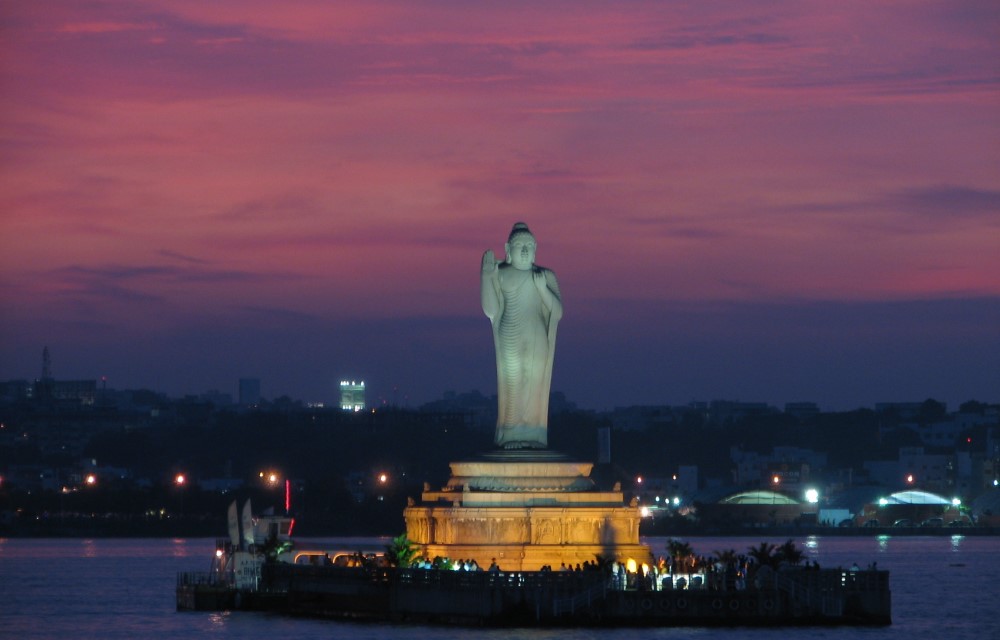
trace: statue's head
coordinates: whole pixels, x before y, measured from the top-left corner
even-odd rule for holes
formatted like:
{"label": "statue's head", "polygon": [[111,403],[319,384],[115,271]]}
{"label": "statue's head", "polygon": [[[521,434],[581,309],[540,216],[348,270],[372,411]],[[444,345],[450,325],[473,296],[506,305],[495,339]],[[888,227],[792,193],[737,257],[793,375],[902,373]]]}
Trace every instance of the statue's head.
{"label": "statue's head", "polygon": [[505,245],[506,261],[518,270],[529,270],[534,263],[536,252],[537,244],[533,235],[524,222],[518,222],[513,227]]}

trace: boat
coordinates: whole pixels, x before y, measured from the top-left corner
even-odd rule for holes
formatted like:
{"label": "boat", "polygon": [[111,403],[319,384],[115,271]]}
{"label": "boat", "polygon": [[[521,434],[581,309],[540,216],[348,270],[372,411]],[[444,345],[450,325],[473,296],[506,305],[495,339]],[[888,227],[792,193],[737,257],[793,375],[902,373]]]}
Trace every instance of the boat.
{"label": "boat", "polygon": [[302,544],[292,538],[296,518],[289,515],[276,515],[271,508],[257,516],[253,516],[251,502],[247,499],[239,516],[235,500],[228,509],[229,537],[217,540],[208,571],[179,573],[177,579],[177,610],[182,611],[224,610],[246,608],[270,608],[272,603],[279,603],[284,597],[266,584],[264,568],[271,565],[327,566],[342,568],[355,568],[364,565],[384,565],[384,550],[348,548],[337,545]]}

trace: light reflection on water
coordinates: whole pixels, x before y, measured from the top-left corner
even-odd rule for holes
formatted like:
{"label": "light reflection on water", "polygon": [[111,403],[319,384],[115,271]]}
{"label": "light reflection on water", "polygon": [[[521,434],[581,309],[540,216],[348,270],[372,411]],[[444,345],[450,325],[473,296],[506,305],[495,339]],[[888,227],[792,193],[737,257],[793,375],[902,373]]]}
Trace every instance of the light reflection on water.
{"label": "light reflection on water", "polygon": [[951,535],[952,552],[960,552],[960,547],[965,537],[966,536],[960,535]]}
{"label": "light reflection on water", "polygon": [[191,540],[179,538],[171,539],[172,546],[171,547],[171,555],[176,558],[187,558],[192,556],[193,554],[191,547]]}
{"label": "light reflection on water", "polygon": [[886,534],[882,534],[877,537],[879,549],[880,551],[884,552],[888,550],[889,542],[892,537]]}
{"label": "light reflection on water", "polygon": [[817,554],[819,547],[819,538],[814,535],[809,535],[806,539],[802,545],[806,551],[807,555],[812,556]]}
{"label": "light reflection on water", "polygon": [[227,619],[231,614],[231,612],[214,612],[208,614],[208,619],[211,625],[217,627],[222,628],[225,626]]}
{"label": "light reflection on water", "polygon": [[[226,613],[176,613],[173,594],[178,571],[207,571],[215,545],[215,539],[0,539],[0,636],[28,640],[35,638],[154,638],[158,640],[199,637],[251,639],[289,637],[305,640],[340,638],[359,640],[391,637],[405,639],[565,640],[584,638],[607,640],[633,640],[698,638],[736,640],[774,638],[774,629],[553,629],[488,630],[332,622],[244,612]],[[824,567],[877,564],[891,573],[894,625],[884,628],[800,628],[786,637],[834,638],[838,640],[893,640],[923,636],[967,640],[1000,637],[1000,624],[995,617],[995,576],[1000,574],[1000,538],[956,535],[928,537],[882,535],[877,537],[807,537],[796,539],[808,558]],[[697,554],[707,555],[720,548],[744,553],[763,538],[687,538]],[[666,538],[645,539],[657,556],[665,553]],[[385,545],[385,539],[368,539],[362,546]],[[768,543],[781,544],[788,538],[764,538]],[[352,547],[360,543],[355,539],[343,544]]]}

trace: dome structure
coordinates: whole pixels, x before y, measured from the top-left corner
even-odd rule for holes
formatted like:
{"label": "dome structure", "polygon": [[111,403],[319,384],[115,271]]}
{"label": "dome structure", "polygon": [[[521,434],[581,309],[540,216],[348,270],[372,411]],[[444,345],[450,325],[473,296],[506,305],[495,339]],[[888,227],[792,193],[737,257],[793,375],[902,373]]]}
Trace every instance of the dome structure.
{"label": "dome structure", "polygon": [[909,504],[930,505],[951,505],[953,500],[929,492],[917,490],[907,490],[894,493],[884,499],[884,503],[880,499],[880,504]]}
{"label": "dome structure", "polygon": [[771,491],[763,490],[754,490],[731,495],[721,500],[718,504],[741,505],[797,505],[801,503],[783,494]]}

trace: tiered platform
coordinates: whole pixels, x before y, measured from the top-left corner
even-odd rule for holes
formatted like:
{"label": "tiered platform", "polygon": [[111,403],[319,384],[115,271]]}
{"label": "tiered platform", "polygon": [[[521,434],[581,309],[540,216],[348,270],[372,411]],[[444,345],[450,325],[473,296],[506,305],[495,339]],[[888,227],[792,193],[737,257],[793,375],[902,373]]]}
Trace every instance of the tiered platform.
{"label": "tiered platform", "polygon": [[564,563],[570,566],[595,561],[597,555],[622,561],[632,559],[640,564],[653,562],[649,548],[638,543],[639,515],[638,507],[624,504],[622,491],[598,491],[590,477],[593,463],[573,461],[561,453],[542,450],[498,450],[470,460],[451,463],[451,478],[441,490],[425,487],[419,503],[415,502],[404,510],[408,538],[419,547],[419,553],[430,558],[437,556],[475,560],[485,568],[495,559],[503,570],[534,571],[548,565],[557,570]]}

